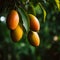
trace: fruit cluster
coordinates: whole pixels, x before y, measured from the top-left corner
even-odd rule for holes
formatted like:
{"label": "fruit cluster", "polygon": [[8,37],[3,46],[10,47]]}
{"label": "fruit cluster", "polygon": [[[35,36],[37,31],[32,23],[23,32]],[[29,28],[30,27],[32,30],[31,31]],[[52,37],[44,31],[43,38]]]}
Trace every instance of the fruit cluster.
{"label": "fruit cluster", "polygon": [[[19,21],[20,19],[19,20],[19,15],[17,11],[16,10],[12,10],[8,15],[6,21],[8,29],[9,27],[11,37],[13,41],[17,42],[20,41],[23,35],[23,30],[22,26]],[[38,32],[40,28],[40,24],[38,20],[34,15],[30,14],[28,15],[30,24],[30,30],[27,35],[28,40],[31,45],[35,46],[39,46],[40,42],[40,40],[39,36],[37,32]]]}
{"label": "fruit cluster", "polygon": [[40,40],[39,36],[37,32],[38,32],[40,28],[40,24],[38,20],[34,15],[30,14],[29,13],[30,25],[30,30],[28,34],[28,39],[31,45],[35,46],[39,46],[40,42]]}
{"label": "fruit cluster", "polygon": [[16,10],[12,10],[8,15],[6,21],[8,29],[9,27],[11,34],[10,32],[12,40],[16,42],[17,42],[22,38],[23,34],[23,30],[21,24],[19,22],[19,16],[17,11]]}

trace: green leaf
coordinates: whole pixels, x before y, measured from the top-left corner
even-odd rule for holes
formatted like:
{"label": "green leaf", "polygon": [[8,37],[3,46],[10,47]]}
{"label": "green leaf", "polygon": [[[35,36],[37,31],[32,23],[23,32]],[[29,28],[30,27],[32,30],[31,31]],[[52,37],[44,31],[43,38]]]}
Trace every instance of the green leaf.
{"label": "green leaf", "polygon": [[40,2],[39,4],[43,11],[44,17],[44,21],[45,23],[46,15],[47,14],[45,9],[44,8]]}
{"label": "green leaf", "polygon": [[55,0],[57,6],[59,11],[60,11],[60,1],[59,0]]}
{"label": "green leaf", "polygon": [[34,7],[32,3],[30,3],[28,7],[28,13],[31,14],[36,15],[36,13]]}
{"label": "green leaf", "polygon": [[24,10],[24,9],[20,7],[19,9],[18,7],[18,10],[22,18],[24,29],[25,27],[26,32],[30,31],[29,30],[29,19],[27,14]]}

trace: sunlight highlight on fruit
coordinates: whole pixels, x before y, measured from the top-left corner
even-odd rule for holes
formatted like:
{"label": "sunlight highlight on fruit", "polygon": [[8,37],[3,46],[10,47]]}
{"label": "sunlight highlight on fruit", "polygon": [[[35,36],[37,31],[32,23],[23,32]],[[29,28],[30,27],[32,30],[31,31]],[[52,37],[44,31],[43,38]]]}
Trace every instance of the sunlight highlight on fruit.
{"label": "sunlight highlight on fruit", "polygon": [[17,26],[19,22],[19,16],[17,11],[15,10],[13,10],[8,14],[6,22],[9,29],[14,30]]}
{"label": "sunlight highlight on fruit", "polygon": [[34,15],[30,14],[29,13],[30,23],[30,29],[34,31],[39,31],[40,27],[40,24],[38,20]]}
{"label": "sunlight highlight on fruit", "polygon": [[28,34],[28,40],[31,45],[35,46],[39,46],[40,44],[40,39],[38,33],[33,31],[30,31]]}
{"label": "sunlight highlight on fruit", "polygon": [[11,36],[12,40],[16,42],[21,40],[21,39],[23,35],[23,31],[22,27],[18,25],[16,29],[15,30],[11,30]]}

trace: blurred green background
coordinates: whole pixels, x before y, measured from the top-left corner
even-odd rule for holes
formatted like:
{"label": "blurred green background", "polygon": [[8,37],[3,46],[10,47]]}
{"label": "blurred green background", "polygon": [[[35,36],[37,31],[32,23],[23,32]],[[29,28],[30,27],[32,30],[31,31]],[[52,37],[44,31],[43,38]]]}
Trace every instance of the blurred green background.
{"label": "blurred green background", "polygon": [[[59,10],[60,8],[60,1],[59,0],[38,0],[40,1],[34,0],[29,0],[31,1],[27,0],[18,0],[20,1],[16,0],[0,0],[0,60],[60,60],[60,10]],[[28,39],[27,40],[25,33],[22,39],[20,40],[22,41],[16,42],[18,43],[13,42],[10,35],[10,31],[7,27],[6,25],[6,21],[7,13],[9,13],[9,9],[10,10],[13,8],[14,4],[14,2],[18,4],[20,4],[20,5],[25,11],[25,13],[26,11],[28,15],[29,13],[33,14],[39,19],[40,25],[41,26],[40,30],[38,34],[39,34],[40,40],[41,41],[39,47],[35,47],[29,44]],[[57,5],[56,1],[59,1],[58,3],[59,5]],[[45,11],[46,13],[46,17],[44,13],[44,12]],[[43,5],[42,6],[40,5],[39,4],[39,3]],[[45,17],[45,18],[44,20],[44,15]]]}

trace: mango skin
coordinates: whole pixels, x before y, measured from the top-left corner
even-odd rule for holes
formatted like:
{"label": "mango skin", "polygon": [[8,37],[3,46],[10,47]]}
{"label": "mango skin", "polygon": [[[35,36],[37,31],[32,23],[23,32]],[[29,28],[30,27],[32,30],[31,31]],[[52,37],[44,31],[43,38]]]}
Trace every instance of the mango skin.
{"label": "mango skin", "polygon": [[16,42],[20,41],[23,35],[23,31],[22,27],[18,25],[16,29],[15,30],[11,30],[11,37],[14,42]]}
{"label": "mango skin", "polygon": [[11,11],[8,15],[6,20],[7,26],[10,30],[14,30],[17,26],[19,22],[19,16],[17,11],[15,10],[11,10]]}
{"label": "mango skin", "polygon": [[38,33],[33,31],[29,31],[28,35],[28,39],[29,43],[33,46],[39,46],[40,44],[40,39]]}
{"label": "mango skin", "polygon": [[40,24],[38,20],[34,15],[30,14],[29,13],[30,23],[30,29],[33,31],[39,31],[40,29]]}

